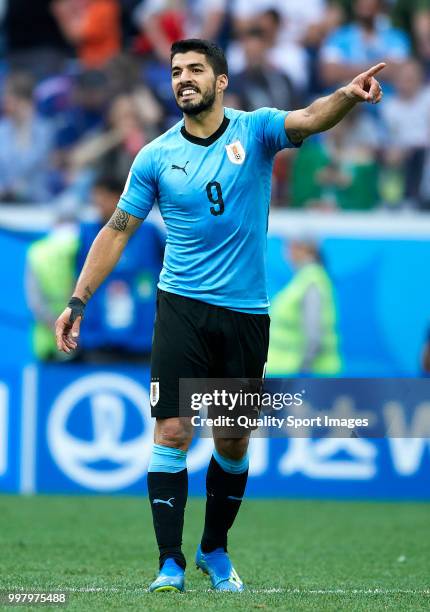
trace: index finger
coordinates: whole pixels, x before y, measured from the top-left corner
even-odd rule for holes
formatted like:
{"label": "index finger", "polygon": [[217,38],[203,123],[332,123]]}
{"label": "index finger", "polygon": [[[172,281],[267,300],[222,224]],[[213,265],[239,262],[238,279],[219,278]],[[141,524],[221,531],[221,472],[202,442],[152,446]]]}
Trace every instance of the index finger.
{"label": "index finger", "polygon": [[58,350],[64,350],[65,345],[63,336],[66,334],[66,324],[62,321],[57,321],[55,328],[55,333],[57,346]]}
{"label": "index finger", "polygon": [[386,63],[384,62],[378,63],[380,64],[375,65],[366,71],[365,74],[368,77],[372,77],[386,67]]}

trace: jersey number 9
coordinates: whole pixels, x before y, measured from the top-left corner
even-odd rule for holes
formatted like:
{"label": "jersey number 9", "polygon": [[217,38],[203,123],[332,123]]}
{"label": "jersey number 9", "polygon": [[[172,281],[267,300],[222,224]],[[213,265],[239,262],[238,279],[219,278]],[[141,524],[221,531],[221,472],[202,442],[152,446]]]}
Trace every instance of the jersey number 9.
{"label": "jersey number 9", "polygon": [[217,216],[223,214],[224,210],[224,201],[222,196],[222,192],[221,185],[216,181],[207,183],[206,188],[207,196],[209,200],[214,206],[210,206],[210,211],[212,215]]}

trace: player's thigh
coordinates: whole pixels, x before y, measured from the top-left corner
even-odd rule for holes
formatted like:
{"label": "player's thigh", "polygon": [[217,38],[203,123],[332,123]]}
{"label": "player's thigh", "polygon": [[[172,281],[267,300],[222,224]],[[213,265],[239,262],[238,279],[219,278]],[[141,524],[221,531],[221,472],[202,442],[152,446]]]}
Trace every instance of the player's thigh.
{"label": "player's thigh", "polygon": [[176,417],[180,416],[179,405],[179,380],[189,378],[207,378],[209,370],[209,350],[204,331],[204,304],[170,293],[159,291],[157,299],[157,309],[151,357],[151,412],[153,417],[162,418]]}
{"label": "player's thigh", "polygon": [[[240,424],[239,417],[257,417],[261,409],[261,395],[269,345],[269,337],[270,317],[266,314],[262,315],[234,312],[232,316],[232,328],[227,339],[229,347],[225,375],[228,379],[239,379],[234,381],[230,380],[229,385],[234,392],[239,390],[247,400],[237,403],[232,413],[236,420],[233,438],[238,439],[247,437],[250,430]],[[240,451],[241,441],[231,443],[235,446],[234,452]],[[219,437],[223,438],[222,433]]]}
{"label": "player's thigh", "polygon": [[226,321],[225,330],[225,340],[224,353],[225,357],[223,365],[224,377],[229,378],[236,378],[240,377],[258,379],[263,378],[268,354],[270,319],[267,314],[258,315],[231,311],[230,319]]}
{"label": "player's thigh", "polygon": [[[224,444],[226,455],[232,454],[240,457],[245,451],[250,430],[243,422],[243,418],[257,417],[261,408],[261,394],[268,349],[270,320],[268,315],[258,315],[228,311],[222,323],[223,348],[216,377],[226,379],[224,386],[228,392],[240,397],[240,401],[236,401],[233,407],[212,408],[211,416],[227,416],[232,420],[228,421],[224,419],[219,427],[214,427],[212,432],[215,440],[232,439],[231,443],[219,441],[220,446]],[[255,427],[252,423],[248,427]],[[241,443],[240,438],[245,438]]]}

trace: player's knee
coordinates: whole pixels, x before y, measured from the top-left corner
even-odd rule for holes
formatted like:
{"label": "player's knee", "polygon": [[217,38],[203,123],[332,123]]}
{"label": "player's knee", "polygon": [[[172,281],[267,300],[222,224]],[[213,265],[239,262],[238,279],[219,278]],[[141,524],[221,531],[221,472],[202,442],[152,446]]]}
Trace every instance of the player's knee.
{"label": "player's knee", "polygon": [[249,441],[249,437],[242,437],[244,438],[226,439],[215,439],[215,446],[217,450],[223,457],[234,460],[239,460],[243,458],[247,452]]}
{"label": "player's knee", "polygon": [[185,418],[174,418],[158,419],[157,418],[154,435],[154,440],[156,444],[184,450],[188,450],[192,440],[192,433],[193,429],[190,420]]}

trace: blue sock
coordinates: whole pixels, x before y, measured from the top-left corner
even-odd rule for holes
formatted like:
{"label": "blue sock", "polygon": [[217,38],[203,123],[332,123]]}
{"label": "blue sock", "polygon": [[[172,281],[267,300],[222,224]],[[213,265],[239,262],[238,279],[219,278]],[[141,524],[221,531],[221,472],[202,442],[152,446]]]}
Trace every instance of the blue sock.
{"label": "blue sock", "polygon": [[215,448],[212,455],[218,464],[225,472],[233,474],[239,474],[243,473],[247,471],[249,467],[249,457],[247,453],[242,459],[236,460],[231,459],[223,457],[218,452]]}
{"label": "blue sock", "polygon": [[150,463],[148,468],[148,472],[160,472],[175,473],[187,468],[186,465],[187,452],[182,450],[157,444],[154,443]]}
{"label": "blue sock", "polygon": [[161,569],[166,559],[171,558],[181,567],[185,570],[186,562],[181,549],[185,507],[188,493],[188,476],[186,466],[186,451],[155,444],[153,450],[148,473],[148,491],[152,511],[154,528],[160,553],[159,561]]}

